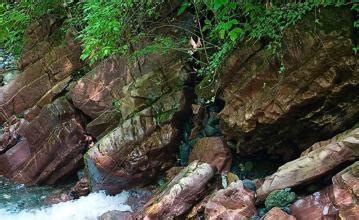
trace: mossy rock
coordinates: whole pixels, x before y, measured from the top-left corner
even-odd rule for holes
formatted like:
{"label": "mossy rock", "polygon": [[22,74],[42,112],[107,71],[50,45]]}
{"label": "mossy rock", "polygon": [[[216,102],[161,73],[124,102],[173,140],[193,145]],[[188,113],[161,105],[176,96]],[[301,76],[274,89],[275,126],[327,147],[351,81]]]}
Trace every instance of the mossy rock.
{"label": "mossy rock", "polygon": [[289,205],[296,199],[296,195],[295,193],[290,191],[290,188],[285,188],[287,189],[278,190],[271,192],[267,197],[265,201],[265,206],[267,210],[269,210],[274,207],[284,208],[285,207]]}

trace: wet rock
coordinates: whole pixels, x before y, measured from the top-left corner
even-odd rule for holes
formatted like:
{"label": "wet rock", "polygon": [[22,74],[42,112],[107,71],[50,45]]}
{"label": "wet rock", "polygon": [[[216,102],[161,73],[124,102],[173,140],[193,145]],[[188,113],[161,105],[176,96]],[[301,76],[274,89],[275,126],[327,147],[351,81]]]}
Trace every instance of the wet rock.
{"label": "wet rock", "polygon": [[208,137],[199,139],[193,148],[190,154],[189,161],[191,162],[195,160],[199,160],[199,161],[208,163],[216,167],[219,172],[225,171],[229,171],[231,166],[232,160],[232,156],[230,150],[224,142],[222,138],[218,137]]}
{"label": "wet rock", "polygon": [[[175,128],[168,124],[159,129],[154,126],[150,126],[149,121],[143,117],[136,117],[129,121],[121,127],[117,128],[102,139],[87,153],[85,158],[89,175],[91,179],[91,188],[94,190],[106,190],[111,193],[115,193],[125,189],[143,185],[150,182],[163,168],[162,166],[174,156],[173,152],[177,142],[178,132]],[[148,132],[151,136],[144,137]],[[144,127],[140,127],[142,121]],[[140,133],[142,136],[135,136]],[[132,131],[137,133],[127,133]],[[152,133],[151,130],[157,130]],[[133,130],[130,130],[132,126]]]}
{"label": "wet rock", "polygon": [[283,211],[279,208],[278,207],[274,207],[261,219],[264,220],[295,220],[296,218],[291,215],[290,215]]}
{"label": "wet rock", "polygon": [[83,123],[81,118],[70,103],[64,97],[60,97],[50,104],[45,106],[37,116],[32,121],[28,122],[17,131],[20,136],[20,141],[15,145],[0,155],[0,165],[6,176],[16,181],[24,183],[30,183],[34,184],[41,183],[53,184],[59,179],[71,173],[78,168],[87,144],[87,137],[83,128]]}
{"label": "wet rock", "polygon": [[0,48],[0,86],[1,84],[1,76],[3,71],[11,69],[15,69],[16,68],[16,64],[14,56],[13,56],[4,50],[5,49]]}
{"label": "wet rock", "polygon": [[129,192],[129,196],[127,200],[126,204],[130,206],[132,211],[139,213],[143,213],[145,204],[151,199],[153,195],[152,191],[149,190],[145,188],[144,189],[140,189],[130,190]]}
{"label": "wet rock", "polygon": [[125,212],[121,211],[113,210],[115,211],[110,211],[105,213],[98,218],[100,220],[133,220],[142,219],[140,215],[139,214],[126,211]]}
{"label": "wet rock", "polygon": [[80,179],[70,191],[69,193],[72,197],[77,198],[78,198],[82,196],[87,196],[90,192],[89,180],[85,177],[84,177]]}
{"label": "wet rock", "polygon": [[297,186],[301,184],[307,183],[326,174],[331,170],[345,162],[353,160],[359,156],[359,129],[357,128],[346,133],[338,142],[333,142],[325,146],[312,151],[309,153],[297,159],[287,163],[280,167],[277,172],[270,176],[265,178],[265,181],[257,191],[258,200],[262,200],[271,192],[278,189],[283,189],[289,187]]}
{"label": "wet rock", "polygon": [[257,211],[254,204],[254,192],[245,189],[241,181],[238,181],[231,184],[226,188],[218,191],[208,202],[205,207],[205,219],[248,219],[255,215]]}
{"label": "wet rock", "polygon": [[20,72],[17,70],[7,70],[9,71],[5,71],[2,76],[2,81],[1,79],[3,86],[9,84]]}
{"label": "wet rock", "polygon": [[70,201],[74,199],[73,197],[66,193],[59,193],[54,195],[53,195],[46,198],[44,202],[45,205],[52,205],[64,202]]}
{"label": "wet rock", "polygon": [[359,198],[359,162],[356,162],[350,166],[337,174],[332,179],[333,183],[334,203],[339,209],[339,215],[341,219],[359,219],[359,205],[357,202]]}
{"label": "wet rock", "polygon": [[196,201],[199,201],[203,196],[202,194],[205,192],[207,183],[214,175],[215,169],[210,165],[206,163],[202,163],[195,161],[190,164],[177,175],[166,187],[166,188],[156,194],[153,199],[148,202],[145,207],[145,215],[147,219],[168,218],[173,218],[182,215],[194,205]]}
{"label": "wet rock", "polygon": [[[299,23],[285,32],[283,40],[284,64],[286,71],[282,74],[278,73],[280,62],[274,56],[268,57],[269,52],[264,45],[258,43],[248,47],[240,47],[228,58],[221,74],[220,88],[219,93],[225,102],[225,106],[220,115],[222,131],[229,140],[235,140],[238,153],[242,155],[250,155],[264,150],[271,154],[283,156],[285,160],[292,159],[299,152],[321,139],[325,139],[353,126],[359,117],[359,81],[358,60],[351,50],[354,41],[352,33],[353,18],[351,12],[344,8],[322,8],[316,16],[324,23],[318,26],[313,24],[314,14],[309,14]],[[208,89],[199,94],[209,94]],[[198,87],[208,88],[205,84]],[[208,81],[207,77],[203,82]],[[338,27],[342,27],[339,32]]]}
{"label": "wet rock", "polygon": [[334,187],[330,186],[321,191],[315,193],[311,195],[298,200],[290,206],[293,215],[299,220],[303,219],[339,219],[338,210],[333,203],[334,199],[333,188]]}

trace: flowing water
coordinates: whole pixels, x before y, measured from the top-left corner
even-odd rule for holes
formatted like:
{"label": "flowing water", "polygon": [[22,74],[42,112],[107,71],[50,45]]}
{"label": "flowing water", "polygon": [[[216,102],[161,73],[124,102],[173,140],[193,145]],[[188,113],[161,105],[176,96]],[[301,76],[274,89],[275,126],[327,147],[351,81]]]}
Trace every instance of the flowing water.
{"label": "flowing water", "polygon": [[54,187],[43,186],[29,187],[22,184],[18,184],[10,182],[6,178],[0,177],[0,220],[80,220],[88,220],[97,219],[97,217],[108,211],[116,210],[121,211],[131,211],[131,207],[126,204],[128,196],[128,192],[124,192],[115,196],[109,196],[102,192],[91,193],[91,194],[85,197],[81,197],[80,199],[61,203],[50,206],[44,205],[44,201],[47,196],[61,192],[69,187],[70,184]]}
{"label": "flowing water", "polygon": [[[31,187],[20,184],[10,182],[5,177],[0,176],[0,220],[88,220],[97,219],[97,217],[108,211],[116,210],[121,211],[131,211],[131,208],[126,203],[128,197],[128,193],[124,192],[115,196],[109,196],[102,192],[92,193],[89,195],[73,201],[65,202],[49,206],[44,205],[45,197],[60,193],[74,185],[73,182],[56,187],[42,186]],[[0,48],[0,70],[7,70],[3,72],[0,71],[0,86],[3,86],[7,84],[17,75],[15,58],[12,55],[7,53],[4,49]],[[0,136],[2,133],[2,128],[0,123]]]}

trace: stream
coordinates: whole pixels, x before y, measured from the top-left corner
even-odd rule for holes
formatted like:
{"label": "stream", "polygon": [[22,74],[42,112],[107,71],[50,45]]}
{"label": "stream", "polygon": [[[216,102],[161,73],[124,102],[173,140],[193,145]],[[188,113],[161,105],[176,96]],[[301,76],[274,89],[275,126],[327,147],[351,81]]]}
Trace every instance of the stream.
{"label": "stream", "polygon": [[128,196],[128,192],[123,192],[115,196],[109,196],[102,192],[91,193],[90,195],[79,198],[81,199],[61,203],[49,206],[43,204],[46,197],[60,192],[70,187],[70,183],[55,187],[43,186],[26,186],[22,184],[12,183],[5,178],[0,176],[0,220],[42,220],[46,219],[57,220],[63,220],[67,219],[76,220],[88,220],[97,219],[97,217],[109,211],[115,210],[122,211],[131,211],[131,207],[126,204]]}
{"label": "stream", "polygon": [[[23,184],[14,183],[0,175],[0,220],[68,220],[89,220],[96,219],[103,214],[109,211],[115,210],[122,211],[131,211],[131,207],[126,204],[129,194],[128,192],[124,192],[115,196],[109,196],[102,192],[98,192],[92,193],[87,196],[74,200],[53,205],[46,205],[45,200],[48,197],[70,189],[75,183],[73,180],[55,187],[45,186],[26,186]],[[3,86],[9,83],[18,73],[16,69],[16,62],[14,56],[4,51],[4,49],[0,48],[0,70],[7,70],[4,72],[0,72],[0,86]],[[2,127],[0,123],[0,136],[2,133]]]}

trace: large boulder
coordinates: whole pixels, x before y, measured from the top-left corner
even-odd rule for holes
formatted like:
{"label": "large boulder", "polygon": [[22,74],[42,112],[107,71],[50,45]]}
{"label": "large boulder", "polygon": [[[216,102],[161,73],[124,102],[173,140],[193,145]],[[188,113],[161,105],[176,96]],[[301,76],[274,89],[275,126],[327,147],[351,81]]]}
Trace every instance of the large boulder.
{"label": "large boulder", "polygon": [[[191,89],[185,85],[189,75],[185,69],[184,63],[181,59],[171,60],[171,63],[167,63],[167,65],[149,66],[144,65],[142,69],[142,76],[137,78],[126,86],[121,85],[117,89],[121,90],[121,94],[118,98],[116,111],[119,116],[117,120],[116,128],[111,131],[97,142],[94,147],[89,150],[85,158],[92,189],[97,190],[103,189],[113,193],[136,186],[141,186],[148,183],[162,171],[168,168],[171,162],[175,162],[175,153],[180,140],[179,130],[184,118],[188,116],[190,112],[190,103],[192,102]],[[91,108],[89,103],[85,102],[82,109],[86,109],[95,113],[101,104],[96,104],[97,108]],[[94,121],[103,116],[99,115]],[[97,126],[103,128],[107,126]],[[172,57],[170,54],[166,57]],[[105,125],[106,122],[100,124]],[[103,115],[107,113],[100,113]],[[102,132],[95,132],[99,134]]]}
{"label": "large boulder", "polygon": [[292,214],[298,219],[347,219],[359,219],[359,206],[357,203],[358,199],[359,175],[359,162],[356,162],[337,174],[332,179],[333,185],[329,186],[322,190],[313,194],[299,199],[291,205]]}
{"label": "large boulder", "polygon": [[[138,112],[147,107],[158,99],[164,94],[171,93],[175,87],[183,83],[183,78],[187,78],[188,74],[184,70],[186,59],[182,53],[175,50],[163,51],[156,51],[156,53],[148,53],[146,47],[152,45],[154,39],[146,38],[141,38],[138,43],[133,46],[137,51],[134,57],[122,56],[113,56],[104,60],[96,66],[88,73],[76,82],[70,90],[70,96],[73,101],[74,105],[93,120],[87,126],[87,132],[99,140],[116,127],[124,120],[128,119],[134,112]],[[168,21],[163,21],[163,25],[156,25],[153,31],[158,35],[171,36],[175,39],[183,39],[189,33],[183,32],[179,32],[177,28],[169,28]],[[191,29],[193,25],[191,14],[186,14],[170,21],[170,27],[175,26],[181,28]],[[162,12],[159,14],[168,13],[175,10],[167,4],[162,5],[170,11]],[[171,0],[170,6],[178,7],[179,0]]]}
{"label": "large boulder", "polygon": [[103,61],[92,70],[76,82],[74,86],[71,89],[70,96],[75,106],[88,116],[94,119],[98,117],[112,107],[113,100],[120,97],[122,93],[122,87],[130,82],[130,69],[125,58],[117,57],[111,57]]}
{"label": "large boulder", "polygon": [[262,200],[271,192],[278,189],[282,189],[308,183],[326,174],[333,169],[346,162],[354,160],[359,157],[359,128],[356,128],[340,136],[336,142],[328,142],[329,144],[323,147],[318,148],[299,158],[283,165],[273,175],[266,177],[264,182],[257,191],[257,196],[259,200]]}
{"label": "large boulder", "polygon": [[72,44],[75,43],[68,40],[58,46],[53,48],[39,59],[29,65],[7,85],[0,87],[0,123],[1,123],[7,120],[13,115],[19,114],[32,107],[37,108],[36,114],[31,116],[33,118],[45,104],[48,104],[55,99],[56,96],[62,92],[69,82],[72,73],[83,65],[79,58],[81,53],[81,50],[78,44]]}
{"label": "large boulder", "polygon": [[263,216],[262,220],[294,220],[297,219],[293,216],[288,214],[279,208],[278,207],[274,207],[267,213]]}
{"label": "large boulder", "polygon": [[359,219],[359,206],[358,202],[359,198],[359,163],[358,161],[353,164],[340,172],[332,178],[333,186],[334,199],[334,203],[339,209],[339,215],[341,219]]}
{"label": "large boulder", "polygon": [[197,160],[208,163],[216,167],[219,172],[225,171],[229,171],[231,167],[232,157],[230,150],[225,143],[222,138],[218,137],[206,137],[198,140],[192,150],[190,154],[189,161],[190,162]]}
{"label": "large boulder", "polygon": [[242,181],[240,180],[231,184],[226,188],[218,191],[212,198],[210,198],[208,202],[205,206],[205,218],[210,220],[221,219],[249,219],[257,213],[255,205],[254,192],[250,190],[244,188]]}
{"label": "large boulder", "polygon": [[0,166],[3,174],[12,179],[19,182],[35,184],[36,183],[45,183],[52,184],[61,178],[74,172],[80,164],[86,147],[87,138],[83,126],[83,122],[81,118],[73,107],[64,97],[60,97],[52,103],[45,106],[41,111],[38,116],[31,121],[27,121],[15,131],[18,136],[16,144],[0,153]]}
{"label": "large boulder", "polygon": [[[174,155],[179,139],[179,134],[178,129],[169,123],[158,126],[155,118],[156,112],[151,108],[147,108],[129,119],[124,121],[121,125],[112,131],[96,143],[88,152],[85,158],[87,165],[87,169],[93,190],[107,190],[113,194],[122,190],[145,184],[152,180],[161,170],[167,168],[163,165],[174,159]],[[180,98],[182,93],[180,92],[176,98]]]}
{"label": "large boulder", "polygon": [[[280,62],[276,56],[270,55],[270,51],[259,42],[247,47],[238,47],[228,59],[221,72],[219,96],[225,101],[225,106],[220,115],[222,129],[227,139],[236,142],[238,154],[246,155],[265,150],[270,154],[285,155],[284,159],[291,159],[307,147],[316,142],[330,137],[353,126],[359,117],[359,81],[358,60],[352,50],[354,45],[353,38],[353,17],[349,8],[329,8],[322,8],[315,14],[309,14],[299,23],[285,31],[282,43],[283,53],[283,64],[286,70],[279,74]],[[211,87],[202,84],[208,80],[207,78],[196,88],[200,95],[210,94]],[[315,24],[315,20],[320,20],[321,24]]]}
{"label": "large boulder", "polygon": [[214,176],[215,172],[215,168],[208,164],[194,161],[181,171],[172,181],[167,184],[165,188],[153,197],[145,206],[145,219],[172,218],[177,217],[183,214],[187,211],[198,201],[202,198],[209,180]]}
{"label": "large boulder", "polygon": [[292,214],[294,216],[299,220],[312,219],[338,219],[338,211],[337,207],[333,204],[334,198],[333,189],[332,185],[318,192],[313,193],[313,194],[297,200],[296,202],[292,204],[290,208],[291,208]]}

